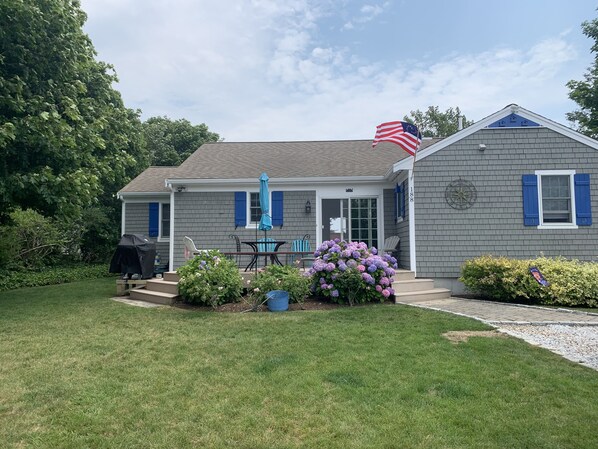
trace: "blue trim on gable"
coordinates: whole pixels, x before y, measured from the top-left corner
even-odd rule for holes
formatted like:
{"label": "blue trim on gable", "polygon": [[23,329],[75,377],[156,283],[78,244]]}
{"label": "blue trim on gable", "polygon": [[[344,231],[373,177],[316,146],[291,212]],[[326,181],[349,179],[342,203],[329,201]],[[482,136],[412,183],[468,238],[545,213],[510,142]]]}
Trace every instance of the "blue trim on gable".
{"label": "blue trim on gable", "polygon": [[488,126],[488,128],[507,128],[530,127],[536,127],[540,126],[539,124],[523,117],[517,114],[513,113],[501,119],[496,121]]}

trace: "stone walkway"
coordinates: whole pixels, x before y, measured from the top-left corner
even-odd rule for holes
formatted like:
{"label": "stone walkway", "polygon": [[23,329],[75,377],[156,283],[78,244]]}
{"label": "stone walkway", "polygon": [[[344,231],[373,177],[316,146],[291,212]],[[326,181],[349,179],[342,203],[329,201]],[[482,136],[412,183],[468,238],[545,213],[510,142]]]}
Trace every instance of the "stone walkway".
{"label": "stone walkway", "polygon": [[445,299],[418,301],[402,301],[398,303],[447,312],[476,319],[492,325],[511,324],[544,325],[548,324],[583,325],[598,326],[598,314],[593,314],[565,309],[560,309],[510,304],[452,297]]}
{"label": "stone walkway", "polygon": [[598,371],[598,314],[551,308],[509,304],[453,297],[445,299],[420,301],[402,301],[398,303],[451,313],[476,319],[496,327],[499,331],[522,339],[531,344],[545,348],[572,361],[589,367]]}

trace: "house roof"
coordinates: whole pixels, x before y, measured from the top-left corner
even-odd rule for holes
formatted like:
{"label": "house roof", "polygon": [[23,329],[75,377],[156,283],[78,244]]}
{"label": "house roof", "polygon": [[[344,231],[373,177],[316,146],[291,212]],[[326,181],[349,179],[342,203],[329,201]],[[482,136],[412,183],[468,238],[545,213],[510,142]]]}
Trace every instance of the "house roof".
{"label": "house roof", "polygon": [[174,172],[177,167],[171,166],[151,166],[144,171],[119,191],[119,193],[169,193],[170,189],[166,187],[165,180]]}
{"label": "house roof", "polygon": [[[394,163],[408,157],[408,154],[394,144],[382,143],[372,150],[372,140],[349,140],[345,141],[306,141],[284,142],[228,142],[206,143],[197,150],[170,175],[169,179],[191,179],[202,180],[258,178],[262,172],[266,172],[270,178],[323,178],[344,177],[385,176]],[[424,139],[421,148],[425,148],[441,139]]]}
{"label": "house roof", "polygon": [[[498,111],[441,141],[435,142],[417,153],[417,161],[421,160],[484,128],[493,129],[502,129],[496,123],[506,117],[512,116],[516,117],[517,126],[523,120],[529,121],[529,126],[535,126],[544,127],[598,150],[598,141],[590,138],[574,130],[519,106],[515,104],[511,104]],[[410,159],[395,162],[393,169],[394,172],[411,168]],[[508,124],[505,128],[509,128]]]}

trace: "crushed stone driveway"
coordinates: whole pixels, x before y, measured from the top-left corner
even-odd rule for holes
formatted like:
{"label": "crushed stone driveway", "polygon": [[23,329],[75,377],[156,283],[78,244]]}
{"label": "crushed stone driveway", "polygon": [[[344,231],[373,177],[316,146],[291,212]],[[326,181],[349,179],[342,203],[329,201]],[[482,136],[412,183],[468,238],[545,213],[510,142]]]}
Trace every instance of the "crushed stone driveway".
{"label": "crushed stone driveway", "polygon": [[500,331],[524,340],[531,344],[546,348],[570,360],[598,371],[598,314],[570,310],[502,303],[479,300],[451,297],[451,298],[431,300],[402,300],[396,303],[451,313],[476,319],[495,327]]}

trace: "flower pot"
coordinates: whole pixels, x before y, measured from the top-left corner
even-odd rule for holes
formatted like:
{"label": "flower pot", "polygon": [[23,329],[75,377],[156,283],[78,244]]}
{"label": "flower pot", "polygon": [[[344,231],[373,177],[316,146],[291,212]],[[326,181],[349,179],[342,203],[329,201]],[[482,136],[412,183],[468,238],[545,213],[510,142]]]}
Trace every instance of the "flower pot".
{"label": "flower pot", "polygon": [[289,300],[289,292],[282,290],[275,290],[267,293],[266,295],[267,299],[267,303],[268,309],[272,312],[279,312],[288,310]]}

